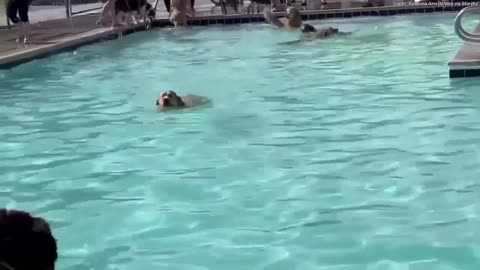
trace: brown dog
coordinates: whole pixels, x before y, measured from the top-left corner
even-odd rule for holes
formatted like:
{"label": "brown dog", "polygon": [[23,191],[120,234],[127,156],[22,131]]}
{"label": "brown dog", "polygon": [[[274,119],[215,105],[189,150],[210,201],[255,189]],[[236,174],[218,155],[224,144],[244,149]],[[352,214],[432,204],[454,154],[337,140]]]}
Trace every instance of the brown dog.
{"label": "brown dog", "polygon": [[352,33],[346,32],[340,32],[338,28],[329,27],[327,28],[322,28],[318,30],[316,28],[309,24],[304,24],[301,31],[302,31],[307,39],[326,39],[330,38],[334,36],[342,36],[349,35]]}
{"label": "brown dog", "polygon": [[190,0],[172,0],[171,3],[171,7],[170,22],[176,27],[183,26],[187,26],[187,10],[189,6],[191,10],[191,5]]}
{"label": "brown dog", "polygon": [[156,102],[157,110],[162,111],[170,109],[176,109],[189,108],[208,103],[208,98],[193,95],[189,95],[181,96],[177,95],[175,91],[166,91],[160,95]]}

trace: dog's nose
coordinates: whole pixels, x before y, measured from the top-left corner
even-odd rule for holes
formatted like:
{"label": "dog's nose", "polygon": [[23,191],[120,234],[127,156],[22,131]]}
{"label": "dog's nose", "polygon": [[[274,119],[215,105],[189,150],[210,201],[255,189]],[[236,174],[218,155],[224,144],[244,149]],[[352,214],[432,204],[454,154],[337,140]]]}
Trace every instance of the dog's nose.
{"label": "dog's nose", "polygon": [[160,104],[159,100],[157,98],[156,102],[156,106],[159,106]]}

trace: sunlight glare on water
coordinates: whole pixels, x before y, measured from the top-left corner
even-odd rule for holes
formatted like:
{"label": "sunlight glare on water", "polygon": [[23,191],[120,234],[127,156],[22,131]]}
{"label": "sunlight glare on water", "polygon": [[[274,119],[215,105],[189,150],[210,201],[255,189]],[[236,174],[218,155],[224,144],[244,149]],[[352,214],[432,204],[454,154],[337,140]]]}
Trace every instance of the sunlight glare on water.
{"label": "sunlight glare on water", "polygon": [[[480,263],[479,211],[480,147],[480,79],[449,80],[447,64],[462,45],[453,32],[453,15],[442,14],[312,22],[317,26],[335,26],[354,33],[350,36],[322,42],[288,43],[299,38],[299,33],[277,31],[265,25],[241,25],[180,30],[154,30],[127,36],[119,40],[97,44],[0,72],[0,205],[24,209],[49,218],[60,244],[59,270],[91,269],[248,270],[256,269],[273,270],[401,270],[477,270]],[[156,113],[155,100],[162,91],[170,89],[209,97],[213,103],[210,107],[171,113]]]}

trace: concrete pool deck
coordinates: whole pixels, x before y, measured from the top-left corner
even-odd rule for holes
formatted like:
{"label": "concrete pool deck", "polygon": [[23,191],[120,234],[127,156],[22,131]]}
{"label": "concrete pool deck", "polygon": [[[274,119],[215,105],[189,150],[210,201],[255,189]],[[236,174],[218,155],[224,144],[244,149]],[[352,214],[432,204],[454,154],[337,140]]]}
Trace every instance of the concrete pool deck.
{"label": "concrete pool deck", "polygon": [[[143,25],[137,25],[125,27],[101,27],[95,24],[99,14],[89,14],[74,17],[71,19],[62,19],[32,24],[32,35],[33,43],[26,46],[16,44],[16,31],[12,29],[6,29],[0,30],[0,69],[8,69],[23,63],[88,44],[104,40],[114,39],[133,32],[146,30]],[[348,18],[362,16],[384,16],[404,14],[444,12],[454,12],[459,11],[466,6],[442,6],[420,5],[411,6],[404,5],[400,6],[389,6],[362,8],[307,10],[302,12],[303,20],[312,20],[336,18]],[[190,20],[189,24],[197,25],[253,23],[264,21],[262,14],[209,15],[209,12],[197,12],[197,16]],[[153,27],[163,27],[169,25],[166,14],[159,13]]]}

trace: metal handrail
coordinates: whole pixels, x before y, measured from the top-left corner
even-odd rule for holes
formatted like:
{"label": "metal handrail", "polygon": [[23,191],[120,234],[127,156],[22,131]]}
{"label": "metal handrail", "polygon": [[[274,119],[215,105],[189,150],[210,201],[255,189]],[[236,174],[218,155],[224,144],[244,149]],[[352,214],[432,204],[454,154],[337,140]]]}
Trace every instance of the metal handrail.
{"label": "metal handrail", "polygon": [[480,11],[480,6],[471,6],[463,9],[458,13],[455,19],[454,26],[454,28],[455,32],[460,39],[466,43],[470,43],[478,45],[480,45],[480,35],[478,34],[472,34],[467,32],[463,27],[461,23],[462,21],[463,16],[469,12],[474,11]]}

